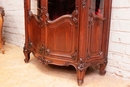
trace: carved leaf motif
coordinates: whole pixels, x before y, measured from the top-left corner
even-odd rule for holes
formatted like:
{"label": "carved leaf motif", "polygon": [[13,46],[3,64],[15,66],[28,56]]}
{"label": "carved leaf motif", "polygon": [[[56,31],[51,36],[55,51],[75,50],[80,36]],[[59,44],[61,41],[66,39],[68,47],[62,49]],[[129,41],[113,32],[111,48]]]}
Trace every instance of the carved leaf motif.
{"label": "carved leaf motif", "polygon": [[44,53],[45,48],[43,44],[42,45],[39,49],[39,53],[42,54]]}
{"label": "carved leaf motif", "polygon": [[45,57],[38,57],[38,58],[42,64],[48,64],[52,63],[52,61],[44,58]]}

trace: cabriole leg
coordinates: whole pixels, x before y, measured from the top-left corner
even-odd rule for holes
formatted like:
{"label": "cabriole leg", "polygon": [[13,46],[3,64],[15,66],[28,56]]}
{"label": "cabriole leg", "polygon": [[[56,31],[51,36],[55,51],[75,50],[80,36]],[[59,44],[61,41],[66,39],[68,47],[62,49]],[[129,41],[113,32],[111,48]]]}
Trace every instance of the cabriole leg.
{"label": "cabriole leg", "polygon": [[105,69],[107,64],[107,60],[106,62],[105,60],[103,64],[100,64],[100,75],[105,75],[106,71]]}
{"label": "cabriole leg", "polygon": [[79,86],[83,84],[84,80],[84,76],[86,71],[85,63],[83,59],[81,57],[77,67],[77,81]]}
{"label": "cabriole leg", "polygon": [[82,70],[77,70],[77,81],[79,86],[81,86],[83,84],[84,80],[85,70],[81,71]]}
{"label": "cabriole leg", "polygon": [[30,59],[30,53],[31,53],[25,46],[23,52],[25,56],[24,62],[25,60],[25,63],[28,63]]}

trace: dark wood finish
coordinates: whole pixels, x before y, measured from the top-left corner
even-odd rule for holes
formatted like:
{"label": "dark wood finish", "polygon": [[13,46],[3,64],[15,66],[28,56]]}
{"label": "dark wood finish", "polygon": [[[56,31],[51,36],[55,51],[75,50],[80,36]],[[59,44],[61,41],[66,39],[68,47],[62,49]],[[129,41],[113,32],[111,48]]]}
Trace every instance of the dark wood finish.
{"label": "dark wood finish", "polygon": [[[38,13],[39,14],[35,15],[31,12],[30,5],[31,0],[24,0],[25,6],[24,5],[25,11],[25,44],[24,49],[23,51],[25,55],[25,59],[24,59],[26,63],[29,62],[30,56],[31,51],[37,59],[38,58],[43,64],[52,64],[62,66],[67,66],[71,65],[75,67],[77,72],[77,79],[79,86],[80,84],[81,86],[84,81],[84,76],[86,71],[89,66],[100,66],[99,71],[102,76],[106,73],[105,68],[107,64],[108,45],[110,28],[110,22],[111,6],[112,0],[75,0],[75,8],[73,12],[68,14],[66,13],[57,17],[57,18],[53,19],[53,14],[50,15],[48,11],[48,5],[48,1],[52,1],[50,0],[38,0]],[[66,0],[55,0],[57,1],[61,1],[62,2]],[[48,19],[52,16],[52,20]]]}

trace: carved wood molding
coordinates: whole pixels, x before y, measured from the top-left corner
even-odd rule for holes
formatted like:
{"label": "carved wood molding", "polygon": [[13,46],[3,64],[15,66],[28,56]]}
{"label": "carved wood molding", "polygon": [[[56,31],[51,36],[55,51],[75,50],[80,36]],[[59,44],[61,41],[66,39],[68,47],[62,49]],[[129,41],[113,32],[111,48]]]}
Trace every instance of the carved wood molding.
{"label": "carved wood molding", "polygon": [[33,46],[33,43],[28,39],[28,46],[26,47],[29,51]]}
{"label": "carved wood molding", "polygon": [[89,16],[89,21],[88,25],[89,24],[88,26],[90,29],[93,24],[94,26],[94,22],[93,19],[94,21],[92,13],[90,11]]}
{"label": "carved wood molding", "polygon": [[53,62],[54,61],[46,59],[43,57],[38,57],[38,58],[42,64],[49,64]]}
{"label": "carved wood molding", "polygon": [[43,43],[39,48],[39,52],[40,54],[44,54],[45,47]]}
{"label": "carved wood molding", "polygon": [[76,25],[76,29],[78,26],[78,6],[76,6],[76,8],[72,14],[72,19]]}
{"label": "carved wood molding", "polygon": [[34,15],[31,10],[27,9],[28,17],[28,22],[33,18],[35,18],[36,22],[40,25],[38,26],[42,28],[43,26],[44,28],[45,23],[44,25],[43,16],[43,8],[39,8],[40,11],[38,15]]}
{"label": "carved wood molding", "polygon": [[50,49],[46,48],[45,50],[45,54],[48,55],[50,53]]}
{"label": "carved wood molding", "polygon": [[47,25],[49,22],[48,23],[49,19],[49,14],[46,7],[44,7],[45,20],[44,24]]}
{"label": "carved wood molding", "polygon": [[25,46],[23,48],[23,52],[26,53],[31,52],[27,49],[29,48]]}
{"label": "carved wood molding", "polygon": [[39,48],[39,53],[42,54],[48,55],[50,53],[50,49],[49,49],[44,45],[46,44],[42,44]]}
{"label": "carved wood molding", "polygon": [[33,15],[32,11],[28,9],[27,8],[28,16],[28,21],[30,21],[32,19]]}
{"label": "carved wood molding", "polygon": [[44,27],[45,23],[44,25],[44,18],[43,20],[44,12],[44,7],[43,6],[40,8],[38,8],[38,12],[37,17],[39,21],[39,25],[41,26],[38,27],[42,27],[40,28]]}

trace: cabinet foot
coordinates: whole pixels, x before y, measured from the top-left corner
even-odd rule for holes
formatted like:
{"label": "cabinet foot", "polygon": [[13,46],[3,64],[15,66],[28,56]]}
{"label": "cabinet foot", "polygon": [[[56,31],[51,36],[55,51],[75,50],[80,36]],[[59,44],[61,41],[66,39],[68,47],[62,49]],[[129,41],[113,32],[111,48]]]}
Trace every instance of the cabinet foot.
{"label": "cabinet foot", "polygon": [[80,87],[83,83],[83,80],[78,80],[78,84]]}
{"label": "cabinet foot", "polygon": [[24,62],[25,60],[25,63],[28,63],[30,59],[30,53],[31,53],[27,48],[26,50],[25,46],[23,52],[25,56]]}
{"label": "cabinet foot", "polygon": [[105,75],[106,74],[106,70],[105,69],[107,64],[106,60],[103,64],[100,64],[100,75]]}
{"label": "cabinet foot", "polygon": [[31,58],[25,58],[24,61],[26,63],[28,63],[30,59]]}
{"label": "cabinet foot", "polygon": [[30,59],[30,53],[26,54],[28,53],[24,53],[25,57],[24,61],[26,62],[24,63],[28,63]]}
{"label": "cabinet foot", "polygon": [[77,70],[77,81],[79,86],[80,86],[84,83],[84,79],[85,71],[87,70],[80,71],[82,70]]}
{"label": "cabinet foot", "polygon": [[105,75],[106,74],[106,70],[102,70],[104,71],[100,71],[100,75]]}

